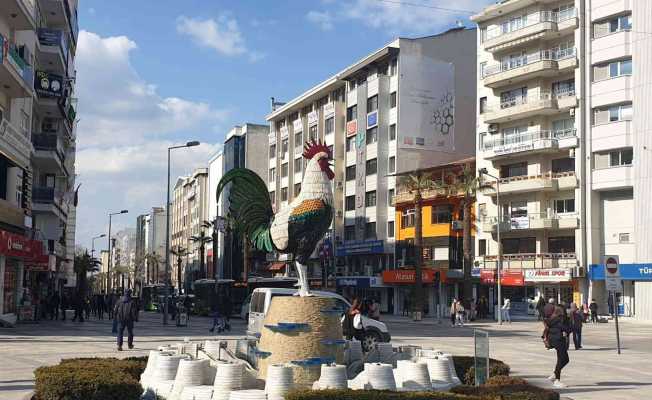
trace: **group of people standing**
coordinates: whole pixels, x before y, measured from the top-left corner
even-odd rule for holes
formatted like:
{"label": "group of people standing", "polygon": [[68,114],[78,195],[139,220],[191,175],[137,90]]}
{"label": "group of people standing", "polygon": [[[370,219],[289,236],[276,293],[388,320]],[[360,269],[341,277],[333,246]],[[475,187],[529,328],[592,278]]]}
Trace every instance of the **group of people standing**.
{"label": "group of people standing", "polygon": [[108,313],[110,319],[113,317],[113,308],[118,298],[116,293],[106,294],[84,295],[78,291],[70,293],[64,293],[61,295],[56,291],[49,294],[45,300],[43,311],[43,318],[53,320],[58,320],[67,321],[66,310],[73,310],[74,314],[72,321],[84,322],[85,319],[89,319],[91,314],[99,319],[104,319],[104,313]]}
{"label": "group of people standing", "polygon": [[464,300],[453,299],[449,310],[450,314],[451,326],[463,326],[466,321],[474,321],[477,319],[486,319],[489,314],[489,304],[486,298],[483,296],[477,300],[473,299],[465,302]]}

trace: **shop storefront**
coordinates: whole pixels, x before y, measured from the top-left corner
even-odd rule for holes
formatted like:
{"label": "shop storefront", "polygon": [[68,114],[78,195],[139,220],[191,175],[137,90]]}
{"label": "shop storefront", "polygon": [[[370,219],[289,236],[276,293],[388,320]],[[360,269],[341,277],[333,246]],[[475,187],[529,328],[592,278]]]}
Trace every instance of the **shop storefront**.
{"label": "shop storefront", "polygon": [[381,306],[381,313],[393,313],[393,293],[383,282],[381,278],[377,276],[373,277],[365,276],[346,276],[336,278],[336,284],[337,292],[341,294],[348,299],[351,300],[356,297],[361,300],[377,300]]}
{"label": "shop storefront", "polygon": [[337,265],[344,265],[344,276],[378,276],[384,270],[394,266],[394,250],[391,245],[381,240],[363,240],[361,241],[348,241],[338,245],[336,249]]}
{"label": "shop storefront", "polygon": [[[398,315],[406,315],[412,311],[412,304],[414,285],[416,281],[416,273],[414,269],[404,269],[400,269],[383,271],[382,277],[383,283],[391,289],[392,295],[394,301],[393,314]],[[439,308],[446,316],[447,310],[447,299],[452,292],[445,283],[447,282],[447,269],[425,268],[422,271],[422,280],[424,288],[425,304],[425,314],[431,316],[436,316]]]}
{"label": "shop storefront", "polygon": [[[641,320],[652,321],[652,264],[620,264],[620,274],[622,281],[622,287],[621,291],[617,293],[617,308],[620,315],[633,317]],[[608,298],[608,294],[605,285],[605,278],[604,265],[600,264],[592,264],[589,269],[588,279],[590,280],[589,294],[589,298],[595,299],[599,306],[599,313],[605,314],[609,311]]]}
{"label": "shop storefront", "polygon": [[538,299],[539,296],[543,296],[546,300],[552,298],[559,303],[563,302],[567,304],[574,302],[572,278],[571,270],[566,268],[557,268],[555,269],[528,269],[524,270],[525,282],[529,287],[535,287],[534,297]]}

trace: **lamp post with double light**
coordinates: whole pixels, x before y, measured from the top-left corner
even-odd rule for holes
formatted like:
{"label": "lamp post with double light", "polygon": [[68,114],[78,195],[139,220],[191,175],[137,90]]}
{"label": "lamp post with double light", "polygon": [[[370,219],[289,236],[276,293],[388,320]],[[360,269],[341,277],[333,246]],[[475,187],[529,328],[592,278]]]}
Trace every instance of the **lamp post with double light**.
{"label": "lamp post with double light", "polygon": [[496,194],[497,216],[497,221],[496,232],[498,251],[497,276],[497,285],[498,307],[498,323],[502,325],[502,309],[501,311],[502,303],[501,278],[502,268],[502,245],[500,236],[501,232],[502,215],[500,201],[500,179],[497,177],[489,173],[485,167],[478,170],[480,179],[482,183],[484,175],[494,179],[496,183]]}
{"label": "lamp post with double light", "polygon": [[92,238],[92,243],[91,258],[94,259],[94,254],[95,248],[94,244],[95,240],[101,238],[106,237],[106,234],[100,234],[100,235],[93,237]]}

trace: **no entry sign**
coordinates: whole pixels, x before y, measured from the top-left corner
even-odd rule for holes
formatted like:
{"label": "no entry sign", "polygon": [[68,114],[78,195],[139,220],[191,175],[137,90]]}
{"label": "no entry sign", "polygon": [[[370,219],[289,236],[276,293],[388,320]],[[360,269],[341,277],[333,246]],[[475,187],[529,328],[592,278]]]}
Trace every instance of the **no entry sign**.
{"label": "no entry sign", "polygon": [[617,292],[621,291],[622,285],[620,276],[619,265],[619,257],[616,255],[605,255],[603,258],[603,262],[605,266],[605,277],[606,289],[609,291]]}

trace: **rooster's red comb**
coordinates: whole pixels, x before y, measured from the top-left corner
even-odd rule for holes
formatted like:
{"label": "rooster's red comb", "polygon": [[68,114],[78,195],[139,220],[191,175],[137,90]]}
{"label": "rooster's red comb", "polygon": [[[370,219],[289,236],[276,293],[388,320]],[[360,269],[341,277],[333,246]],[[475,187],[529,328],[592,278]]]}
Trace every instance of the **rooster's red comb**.
{"label": "rooster's red comb", "polygon": [[317,154],[321,152],[325,152],[331,159],[332,155],[329,148],[321,141],[317,142],[312,139],[304,144],[304,148],[303,157],[310,160]]}

